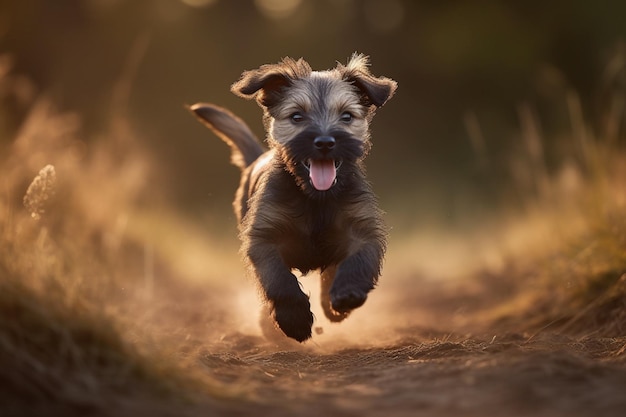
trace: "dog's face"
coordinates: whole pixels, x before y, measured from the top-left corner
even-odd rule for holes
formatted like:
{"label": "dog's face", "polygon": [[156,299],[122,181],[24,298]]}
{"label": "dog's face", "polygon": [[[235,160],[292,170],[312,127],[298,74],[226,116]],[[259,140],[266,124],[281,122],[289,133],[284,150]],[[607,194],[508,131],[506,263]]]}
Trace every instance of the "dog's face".
{"label": "dog's face", "polygon": [[384,104],[395,92],[396,82],[383,77],[377,78],[370,74],[367,67],[367,57],[355,54],[345,67],[339,63],[335,69],[324,71],[312,71],[308,63],[301,59],[297,61],[287,58],[275,65],[265,65],[256,70],[244,72],[241,79],[233,85],[232,91],[246,98],[255,98],[264,111],[269,145],[277,150],[285,165],[300,187],[307,192],[316,195],[345,184],[370,148],[369,123],[376,109]]}

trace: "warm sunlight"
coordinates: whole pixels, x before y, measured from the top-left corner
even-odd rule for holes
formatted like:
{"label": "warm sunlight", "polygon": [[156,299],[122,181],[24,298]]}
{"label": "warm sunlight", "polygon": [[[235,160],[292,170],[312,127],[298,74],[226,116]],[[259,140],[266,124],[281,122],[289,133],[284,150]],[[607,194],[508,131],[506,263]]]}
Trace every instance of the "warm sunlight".
{"label": "warm sunlight", "polygon": [[1,416],[373,416],[618,416],[626,407],[626,32],[623,23],[626,5],[616,2],[609,13],[593,2],[542,5],[462,2],[263,0],[35,1],[0,4],[0,377]]}

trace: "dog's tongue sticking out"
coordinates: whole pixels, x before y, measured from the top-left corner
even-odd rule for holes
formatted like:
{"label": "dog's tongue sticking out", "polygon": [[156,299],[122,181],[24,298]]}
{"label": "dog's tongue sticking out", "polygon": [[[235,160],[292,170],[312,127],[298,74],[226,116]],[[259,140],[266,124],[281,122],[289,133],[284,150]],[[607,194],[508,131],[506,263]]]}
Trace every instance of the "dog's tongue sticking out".
{"label": "dog's tongue sticking out", "polygon": [[330,189],[334,183],[336,176],[336,170],[334,160],[312,160],[310,162],[310,180],[315,189],[322,191]]}

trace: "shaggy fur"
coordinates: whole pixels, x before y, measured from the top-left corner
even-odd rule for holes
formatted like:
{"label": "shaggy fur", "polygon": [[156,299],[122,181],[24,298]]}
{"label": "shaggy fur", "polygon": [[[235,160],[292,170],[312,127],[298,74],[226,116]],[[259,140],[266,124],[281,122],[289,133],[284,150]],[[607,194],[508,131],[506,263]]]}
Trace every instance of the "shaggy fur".
{"label": "shaggy fur", "polygon": [[384,104],[395,92],[397,83],[387,78],[374,76],[369,72],[367,57],[355,54],[345,66],[340,64],[328,71],[313,71],[307,62],[288,58],[244,73],[231,89],[235,94],[248,99],[255,99],[264,111],[264,122],[270,149],[266,153],[244,122],[226,110],[210,104],[196,104],[190,108],[200,120],[231,146],[233,163],[242,169],[241,182],[233,205],[240,225],[242,252],[258,282],[278,326],[288,336],[300,342],[310,339],[313,320],[308,297],[301,290],[293,269],[305,274],[312,270],[321,270],[322,304],[326,316],[333,321],[342,321],[354,309],[361,306],[377,283],[386,246],[386,232],[376,198],[365,176],[363,161],[370,149],[369,124],[376,109]]}

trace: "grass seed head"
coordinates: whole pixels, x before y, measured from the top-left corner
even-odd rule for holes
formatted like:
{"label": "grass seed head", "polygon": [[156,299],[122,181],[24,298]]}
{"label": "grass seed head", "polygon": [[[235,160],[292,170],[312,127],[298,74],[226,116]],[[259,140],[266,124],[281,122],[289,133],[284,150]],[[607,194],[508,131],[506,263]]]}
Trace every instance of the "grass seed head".
{"label": "grass seed head", "polygon": [[56,193],[56,172],[53,165],[47,165],[40,170],[38,174],[33,180],[29,186],[23,200],[24,205],[33,219],[39,219],[45,213]]}

